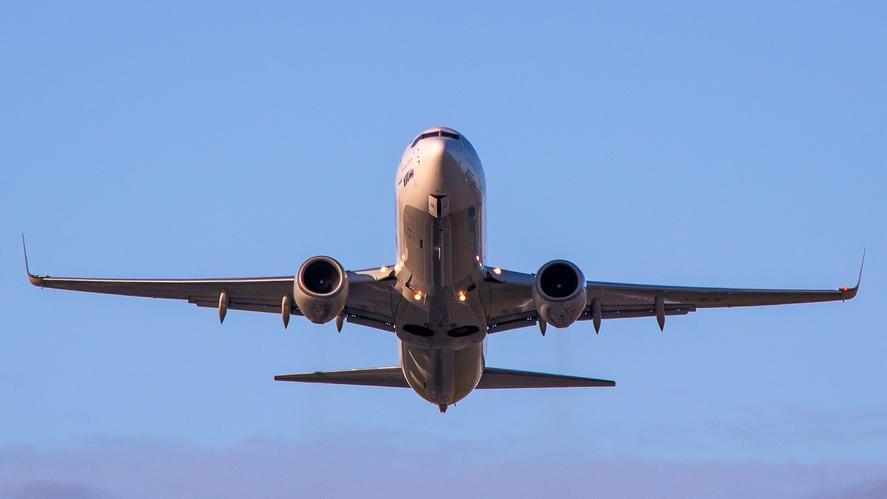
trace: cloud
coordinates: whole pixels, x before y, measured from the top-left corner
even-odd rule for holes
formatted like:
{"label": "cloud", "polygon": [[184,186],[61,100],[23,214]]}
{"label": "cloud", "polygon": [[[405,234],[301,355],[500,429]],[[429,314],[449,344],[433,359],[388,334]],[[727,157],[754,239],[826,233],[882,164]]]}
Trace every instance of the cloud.
{"label": "cloud", "polygon": [[71,498],[135,498],[336,497],[347,496],[374,497],[449,497],[455,495],[504,497],[647,497],[678,498],[709,497],[724,498],[757,497],[791,498],[804,497],[882,497],[887,487],[887,465],[842,463],[800,464],[776,464],[745,462],[689,462],[557,456],[531,445],[505,441],[457,441],[442,447],[426,446],[381,433],[367,433],[299,441],[256,438],[221,447],[201,447],[179,440],[125,439],[97,440],[70,447],[44,450],[22,447],[0,448],[0,494],[11,499],[54,497]]}

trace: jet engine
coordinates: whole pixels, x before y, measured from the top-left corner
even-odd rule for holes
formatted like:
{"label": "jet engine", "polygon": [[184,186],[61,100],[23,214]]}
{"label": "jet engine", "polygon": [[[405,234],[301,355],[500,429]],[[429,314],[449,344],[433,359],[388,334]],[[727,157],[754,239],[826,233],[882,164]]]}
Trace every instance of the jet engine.
{"label": "jet engine", "polygon": [[326,323],[341,314],[345,307],[348,293],[348,275],[340,263],[334,259],[326,256],[315,256],[305,261],[299,269],[295,279],[294,290],[294,297],[299,310],[306,318],[315,323]]}
{"label": "jet engine", "polygon": [[558,328],[563,328],[570,325],[579,318],[586,306],[586,282],[583,274],[577,266],[567,260],[553,260],[543,265],[537,273],[533,288],[533,297],[539,319]]}

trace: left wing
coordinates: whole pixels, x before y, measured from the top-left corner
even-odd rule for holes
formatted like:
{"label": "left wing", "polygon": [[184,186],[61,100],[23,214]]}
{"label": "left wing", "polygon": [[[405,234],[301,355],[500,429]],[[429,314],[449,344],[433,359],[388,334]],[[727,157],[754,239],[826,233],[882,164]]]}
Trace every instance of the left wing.
{"label": "left wing", "polygon": [[[856,296],[861,281],[862,265],[856,286],[819,290],[722,288],[672,286],[586,281],[587,306],[578,320],[595,320],[597,329],[601,319],[656,316],[659,321],[660,327],[664,327],[665,316],[686,314],[704,308],[756,306],[848,300]],[[538,319],[532,297],[533,275],[497,269],[498,273],[488,272],[487,279],[490,288],[489,301],[490,316],[488,325],[490,333],[535,325]]]}
{"label": "left wing", "polygon": [[[38,287],[108,294],[183,300],[201,307],[219,308],[222,321],[227,309],[242,310],[283,314],[301,315],[293,299],[294,276],[217,279],[136,279],[57,277],[32,274],[28,266],[26,254],[26,269],[30,283]],[[348,271],[349,291],[344,316],[348,321],[393,332],[395,298],[399,296],[393,289],[394,280],[391,272],[380,270],[388,267]]]}

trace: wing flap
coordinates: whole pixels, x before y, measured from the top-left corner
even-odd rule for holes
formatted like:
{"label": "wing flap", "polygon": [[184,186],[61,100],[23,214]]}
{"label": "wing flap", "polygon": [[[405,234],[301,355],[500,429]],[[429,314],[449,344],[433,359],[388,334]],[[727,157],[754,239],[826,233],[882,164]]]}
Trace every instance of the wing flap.
{"label": "wing flap", "polygon": [[564,375],[486,367],[477,388],[482,389],[534,388],[590,387],[615,387],[615,381]]}
{"label": "wing flap", "polygon": [[86,292],[144,297],[191,300],[193,304],[202,301],[218,301],[219,293],[226,290],[232,300],[256,303],[263,303],[269,300],[278,305],[281,297],[291,293],[294,277],[274,277],[219,279],[120,279],[98,278],[75,278],[29,275],[32,284],[39,287]]}
{"label": "wing flap", "polygon": [[844,288],[813,290],[713,288],[614,283],[589,281],[586,286],[589,301],[600,298],[604,310],[618,308],[651,306],[657,297],[662,297],[666,305],[673,304],[691,305],[696,308],[759,306],[834,301],[852,299],[856,294],[857,288]]}

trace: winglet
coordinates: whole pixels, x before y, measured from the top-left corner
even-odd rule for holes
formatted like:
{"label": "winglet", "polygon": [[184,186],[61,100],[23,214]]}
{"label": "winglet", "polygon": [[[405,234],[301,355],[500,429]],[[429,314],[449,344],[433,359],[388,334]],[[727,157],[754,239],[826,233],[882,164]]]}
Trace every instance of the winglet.
{"label": "winglet", "polygon": [[857,282],[855,286],[851,288],[845,287],[839,289],[842,294],[842,300],[846,300],[854,298],[856,295],[860,286],[863,272],[866,253],[866,249],[864,249],[860,266]]}
{"label": "winglet", "polygon": [[862,275],[863,275],[864,265],[866,253],[866,249],[864,249],[861,261],[859,273],[857,282],[854,288],[854,290],[858,290],[859,286],[860,287]]}
{"label": "winglet", "polygon": [[22,241],[24,257],[26,271],[29,280],[32,285],[39,286],[43,287],[43,277],[30,273],[29,264],[26,247],[25,238],[24,234],[22,232]]}

